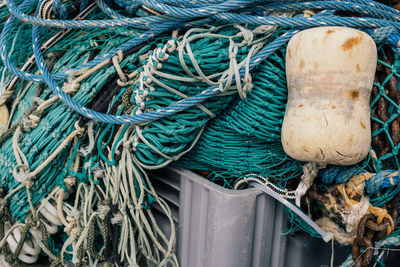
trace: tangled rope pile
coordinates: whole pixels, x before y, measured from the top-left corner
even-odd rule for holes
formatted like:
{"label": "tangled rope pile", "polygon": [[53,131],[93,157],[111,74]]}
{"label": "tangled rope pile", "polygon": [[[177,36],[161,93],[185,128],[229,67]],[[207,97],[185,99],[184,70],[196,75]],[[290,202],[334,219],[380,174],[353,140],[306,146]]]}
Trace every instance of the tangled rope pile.
{"label": "tangled rope pile", "polygon": [[[0,187],[0,250],[8,263],[35,263],[41,252],[49,257],[53,266],[65,266],[68,260],[79,266],[93,266],[100,262],[109,262],[119,266],[177,266],[175,228],[170,209],[165,201],[157,195],[147,174],[148,170],[164,167],[173,162],[191,169],[209,172],[208,178],[231,188],[237,178],[252,173],[266,177],[277,191],[294,190],[302,173],[302,163],[289,158],[284,152],[280,143],[280,133],[287,97],[284,59],[286,42],[296,33],[307,28],[322,26],[343,26],[361,29],[371,35],[380,48],[378,73],[372,99],[373,140],[371,156],[356,171],[348,168],[328,179],[330,168],[321,174],[323,191],[313,190],[315,198],[326,206],[363,202],[380,223],[387,224],[385,231],[390,235],[381,241],[375,240],[377,246],[398,244],[397,217],[380,216],[398,191],[398,172],[382,171],[399,168],[399,97],[397,83],[399,70],[398,45],[400,38],[400,12],[383,4],[367,0],[325,1],[211,0],[136,0],[98,0],[94,1],[58,0],[7,0],[0,3],[1,34],[0,41],[2,95],[0,101]],[[352,177],[368,171],[378,173],[358,184],[357,194],[340,190],[345,202],[328,187],[334,182],[344,184]],[[154,205],[169,218],[172,234],[163,233],[152,212]],[[342,218],[345,224],[357,229],[357,220]],[[297,217],[291,216],[293,222],[314,235]],[[359,250],[369,245],[360,236],[356,244]],[[392,212],[399,207],[392,204]]]}

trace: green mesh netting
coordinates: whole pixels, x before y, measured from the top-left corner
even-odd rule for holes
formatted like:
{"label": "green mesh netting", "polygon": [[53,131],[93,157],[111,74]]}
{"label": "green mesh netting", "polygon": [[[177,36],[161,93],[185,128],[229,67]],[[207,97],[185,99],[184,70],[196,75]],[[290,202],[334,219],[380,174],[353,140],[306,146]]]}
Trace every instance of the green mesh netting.
{"label": "green mesh netting", "polygon": [[270,56],[255,69],[252,74],[253,82],[253,88],[245,99],[236,99],[231,103],[230,107],[209,123],[198,143],[185,157],[180,160],[177,164],[187,168],[213,172],[208,178],[231,189],[234,179],[253,172],[283,182],[299,176],[302,172],[301,163],[294,160],[285,154],[280,142],[280,132],[287,100],[287,92],[285,68],[285,46]]}
{"label": "green mesh netting", "polygon": [[400,167],[398,152],[400,140],[400,98],[397,80],[400,74],[399,73],[400,62],[397,54],[394,54],[390,49],[380,48],[376,77],[372,91],[371,101],[372,148],[374,151],[373,162],[378,172],[384,169],[399,169]]}
{"label": "green mesh netting", "polygon": [[[400,99],[398,81],[400,74],[400,60],[399,55],[395,53],[389,48],[384,46],[380,46],[378,52],[378,60],[376,76],[371,97],[371,120],[372,140],[370,158],[369,164],[367,168],[369,170],[378,172],[384,170],[396,170],[400,169],[399,151],[400,145]],[[397,186],[387,189],[375,196],[371,196],[370,201],[373,206],[381,206],[392,199],[400,190]]]}
{"label": "green mesh netting", "polygon": [[[280,134],[287,98],[287,90],[285,72],[285,47],[281,47],[252,72],[252,89],[244,100],[235,95],[238,88],[231,84],[225,92],[197,106],[147,125],[129,126],[116,126],[93,122],[87,136],[67,145],[61,153],[37,176],[31,198],[24,189],[19,191],[10,198],[10,210],[14,219],[23,221],[30,210],[28,198],[36,205],[57,186],[66,188],[65,179],[70,175],[77,178],[77,183],[90,185],[92,192],[96,188],[93,199],[81,192],[74,195],[92,213],[101,212],[104,198],[112,199],[131,218],[143,216],[134,224],[127,226],[130,242],[139,244],[138,261],[159,261],[162,253],[168,257],[171,253],[158,252],[156,248],[145,249],[147,240],[155,242],[165,235],[158,235],[155,222],[144,232],[141,223],[151,216],[149,204],[157,200],[144,170],[162,167],[189,151],[177,164],[193,170],[201,171],[211,180],[230,189],[237,178],[250,173],[255,173],[268,177],[279,187],[294,189],[302,172],[302,163],[292,159],[285,154],[280,143]],[[119,64],[126,73],[138,72],[132,85],[116,86],[118,77],[113,65],[102,68],[81,82],[79,90],[72,96],[79,102],[92,108],[98,96],[110,94],[101,111],[113,114],[136,114],[165,107],[188,96],[197,94],[235,71],[234,64],[241,64],[253,56],[252,49],[260,49],[269,39],[258,36],[247,39],[249,30],[237,25],[219,27],[190,30],[183,38],[191,48],[184,50],[181,56],[179,49],[169,53],[167,59],[151,61],[156,52],[169,37],[163,36],[153,39],[141,50],[124,58]],[[380,170],[399,167],[398,151],[399,147],[399,99],[397,82],[399,58],[380,46],[378,73],[371,101],[373,137],[372,153],[361,165],[366,168]],[[45,53],[47,62],[55,73],[81,65],[142,33],[142,31],[120,28],[101,30],[73,30]],[[33,169],[44,162],[74,128],[74,123],[80,119],[78,115],[59,102],[55,102],[42,116],[37,128],[25,130],[19,137],[20,149]],[[53,97],[49,88],[21,81],[16,84],[11,124],[20,123],[24,113],[38,100],[46,101]],[[9,170],[16,166],[12,137],[8,135],[0,149],[0,163],[1,185],[7,192],[17,188],[18,184]],[[15,29],[7,45],[20,53],[12,53],[11,58],[19,68],[32,53],[31,28],[26,26]],[[93,226],[90,239],[91,249],[99,251],[104,246],[100,226],[103,220],[100,216],[90,222]],[[50,237],[51,249],[56,255],[71,259],[71,244],[63,254],[60,244],[66,242],[69,237],[64,233]],[[370,200],[376,206],[381,206],[395,195],[400,189],[393,188]],[[300,228],[316,236],[314,231],[289,210],[287,210],[293,229]],[[41,29],[42,43],[57,31],[48,29]],[[73,210],[74,201],[72,196],[65,201],[66,213]],[[97,9],[90,14],[90,19],[104,19],[104,15]],[[233,57],[230,46],[233,41],[237,49]],[[83,228],[90,223],[86,218],[80,222]],[[141,198],[138,205],[131,204],[136,197]],[[211,81],[201,76],[194,61],[201,67],[202,75]],[[23,40],[13,46],[17,37]],[[0,18],[5,18],[7,14],[0,13]],[[35,66],[29,71],[38,72]],[[56,60],[50,64],[51,57]],[[151,49],[155,50],[145,55]]]}

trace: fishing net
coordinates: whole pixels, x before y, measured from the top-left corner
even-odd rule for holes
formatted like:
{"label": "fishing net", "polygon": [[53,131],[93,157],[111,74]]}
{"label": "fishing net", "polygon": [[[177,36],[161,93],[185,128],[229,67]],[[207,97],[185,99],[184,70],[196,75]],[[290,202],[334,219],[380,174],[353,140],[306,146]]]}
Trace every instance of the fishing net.
{"label": "fishing net", "polygon": [[394,54],[388,48],[380,50],[380,58],[378,63],[376,79],[371,98],[371,108],[372,112],[371,116],[372,124],[372,136],[373,140],[372,147],[375,153],[373,161],[376,169],[380,171],[384,169],[398,169],[400,166],[398,155],[399,143],[399,111],[400,97],[399,97],[397,80],[399,76],[399,61],[398,54]]}
{"label": "fishing net", "polygon": [[[148,171],[164,167],[171,163],[199,172],[208,179],[227,188],[234,188],[236,181],[244,177],[264,177],[275,191],[292,195],[304,173],[304,163],[286,156],[281,144],[281,130],[288,94],[285,69],[286,43],[297,31],[310,27],[336,25],[364,29],[379,45],[379,62],[371,100],[372,144],[370,155],[359,166],[337,169],[330,166],[317,178],[311,191],[315,198],[300,206],[316,221],[324,216],[325,197],[330,196],[332,184],[348,184],[357,175],[368,173],[370,180],[360,182],[355,186],[365,186],[371,206],[392,212],[398,209],[398,175],[393,171],[399,168],[399,97],[397,81],[400,62],[395,47],[399,39],[397,11],[372,1],[324,2],[227,1],[126,1],[118,0],[74,1],[48,0],[42,1],[18,0],[0,4],[0,20],[2,32],[0,40],[2,95],[0,101],[1,132],[0,141],[0,173],[1,177],[0,226],[1,252],[10,264],[34,263],[41,253],[49,257],[53,266],[62,266],[67,260],[78,266],[94,266],[99,263],[109,262],[117,266],[177,266],[175,225],[167,202],[159,197],[148,176]],[[288,219],[293,223],[287,233],[299,228],[318,238],[319,233],[287,207]],[[398,244],[398,227],[393,227],[390,235],[375,243],[376,247]],[[165,214],[172,231],[165,233],[153,213],[153,207]]]}
{"label": "fishing net", "polygon": [[176,164],[190,169],[213,172],[208,177],[214,181],[219,180],[226,186],[231,189],[236,179],[249,173],[257,173],[283,182],[299,176],[302,172],[302,164],[288,157],[283,150],[280,140],[280,130],[284,115],[287,99],[287,91],[284,59],[286,54],[284,46],[256,68],[252,75],[253,85],[251,91],[245,99],[237,99],[216,118],[209,123],[195,147]]}

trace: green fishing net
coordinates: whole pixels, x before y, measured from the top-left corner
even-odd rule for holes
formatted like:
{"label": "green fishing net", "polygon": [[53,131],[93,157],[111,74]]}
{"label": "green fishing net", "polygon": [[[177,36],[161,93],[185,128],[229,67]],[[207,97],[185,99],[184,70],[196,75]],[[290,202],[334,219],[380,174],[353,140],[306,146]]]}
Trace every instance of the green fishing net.
{"label": "green fishing net", "polygon": [[[208,179],[227,188],[232,188],[237,179],[251,173],[267,177],[280,189],[294,190],[303,171],[303,163],[290,158],[283,150],[280,138],[287,97],[285,66],[286,46],[281,47],[250,72],[247,68],[243,80],[238,76],[239,68],[248,66],[251,58],[272,40],[288,30],[272,27],[257,33],[254,27],[234,24],[224,25],[217,24],[161,35],[144,44],[121,53],[91,69],[80,70],[67,79],[57,81],[77,102],[96,111],[116,115],[132,115],[155,111],[202,92],[211,86],[221,86],[221,93],[193,107],[150,123],[134,125],[118,125],[95,122],[78,115],[57,99],[46,85],[19,80],[15,83],[9,103],[10,119],[7,131],[0,137],[0,184],[7,199],[12,223],[29,222],[36,215],[34,207],[42,207],[44,198],[65,217],[59,226],[64,229],[46,238],[47,255],[51,255],[55,264],[67,259],[83,266],[88,260],[91,266],[108,259],[116,263],[123,261],[132,266],[144,266],[176,264],[174,226],[171,211],[165,201],[159,197],[150,182],[146,171],[167,166],[170,162],[201,173]],[[400,144],[399,96],[397,83],[399,64],[399,58],[381,45],[379,49],[378,73],[371,100],[371,110],[373,143],[370,155],[360,166],[368,170],[399,169],[398,151]],[[80,66],[142,34],[143,30],[119,27],[114,29],[70,30],[43,52],[47,67],[55,74]],[[14,28],[6,45],[11,48],[10,58],[20,69],[32,54],[32,28],[25,26]],[[288,219],[292,223],[288,233],[299,228],[315,236],[319,235],[287,208]],[[153,215],[151,206],[155,206],[170,218],[171,233],[165,234]],[[371,198],[372,205],[382,206],[399,192],[399,188],[393,188]],[[60,30],[41,28],[39,42],[44,43]],[[21,182],[24,173],[41,169],[26,189]],[[1,64],[1,85],[7,84],[13,77]],[[97,6],[87,19],[107,19]],[[4,19],[9,15],[1,8],[0,18]],[[34,65],[28,71],[39,74],[38,70]],[[40,219],[51,225],[43,214]],[[115,249],[110,253],[110,241]]]}
{"label": "green fishing net", "polygon": [[285,46],[262,62],[252,73],[253,86],[245,99],[236,98],[231,102],[230,106],[215,119],[210,122],[195,147],[176,164],[192,169],[212,172],[210,179],[222,178],[224,186],[232,187],[234,179],[249,173],[258,173],[264,176],[273,178],[279,181],[285,181],[298,176],[302,173],[301,163],[292,159],[285,154],[280,142],[280,132],[287,100],[287,91],[284,59],[285,55]]}

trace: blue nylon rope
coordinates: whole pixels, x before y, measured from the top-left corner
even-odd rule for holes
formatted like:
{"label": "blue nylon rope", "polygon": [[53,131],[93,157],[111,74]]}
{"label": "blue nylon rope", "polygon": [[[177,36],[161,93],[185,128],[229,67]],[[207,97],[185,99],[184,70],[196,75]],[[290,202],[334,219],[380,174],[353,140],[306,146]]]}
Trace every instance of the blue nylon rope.
{"label": "blue nylon rope", "polygon": [[[365,182],[366,188],[368,194],[376,194],[383,189],[400,185],[400,181],[399,172],[394,170],[385,170],[374,174],[370,179]],[[357,167],[351,167],[351,168],[339,166],[335,166],[320,171],[318,176],[321,176],[323,182],[327,184],[342,184],[347,182],[355,176],[366,172],[365,170]]]}
{"label": "blue nylon rope", "polygon": [[[390,8],[375,2],[362,0],[343,2],[333,1],[299,2],[280,3],[275,1],[232,0],[224,1],[213,1],[207,5],[202,1],[187,6],[183,1],[176,3],[169,1],[139,0],[138,3],[165,14],[160,16],[152,16],[135,19],[124,17],[113,11],[102,1],[97,1],[106,14],[116,19],[108,20],[52,20],[40,18],[23,13],[23,9],[30,5],[35,1],[29,0],[17,7],[13,0],[8,0],[7,6],[12,14],[4,27],[0,41],[1,57],[7,68],[19,77],[33,81],[45,81],[56,95],[71,108],[88,118],[107,123],[140,123],[152,121],[175,113],[200,103],[219,92],[218,87],[212,87],[193,97],[179,101],[171,106],[151,112],[134,116],[119,116],[102,114],[81,106],[64,93],[54,80],[65,79],[71,71],[59,74],[51,75],[44,64],[38,36],[38,26],[42,26],[66,28],[99,28],[131,26],[150,30],[100,57],[86,64],[75,69],[76,70],[94,66],[103,61],[110,58],[118,51],[128,49],[144,42],[168,30],[182,26],[186,26],[185,21],[195,18],[207,17],[225,22],[244,23],[255,25],[265,25],[304,28],[320,26],[342,26],[373,29],[386,28],[386,31],[378,31],[381,37],[389,37],[391,43],[396,45],[399,37],[397,33],[400,28],[400,13]],[[33,47],[37,65],[42,75],[28,74],[17,69],[11,62],[8,57],[5,44],[12,25],[16,19],[29,23],[34,25],[33,36]],[[354,11],[362,14],[365,13],[376,18],[341,17],[330,15],[307,18],[293,17],[264,17],[231,13],[228,12],[244,8],[251,4],[264,5],[265,8],[280,10],[287,9],[312,8]],[[251,63],[253,67],[277,48],[276,44],[282,45],[290,38],[291,34],[287,34],[269,45],[260,52],[258,56],[253,58]],[[177,3],[183,7],[171,6]]]}
{"label": "blue nylon rope", "polygon": [[[71,98],[69,95],[64,92],[52,78],[44,62],[42,52],[40,51],[39,36],[39,28],[35,25],[33,29],[32,35],[34,52],[38,68],[41,71],[46,82],[54,93],[68,106],[82,115],[91,119],[107,123],[119,124],[128,123],[141,123],[156,120],[171,115],[200,103],[216,94],[220,92],[219,87],[211,87],[197,95],[177,102],[168,107],[157,110],[158,111],[144,113],[139,115],[129,116],[130,115],[121,116],[105,114],[94,111],[82,106]],[[287,32],[269,44],[255,56],[251,60],[250,65],[250,69],[252,69],[266,58],[282,45],[288,41],[299,30],[292,30]],[[244,74],[245,69],[244,67],[239,70],[240,75]]]}
{"label": "blue nylon rope", "polygon": [[[295,26],[300,27],[329,26],[368,27],[376,28],[377,27],[393,27],[398,30],[400,24],[378,19],[356,18],[345,18],[333,16],[327,17],[323,16],[319,18],[278,18],[246,16],[228,13],[220,14],[213,15],[213,18],[224,20],[230,22],[237,22],[250,23],[258,25]],[[148,39],[158,34],[166,31],[174,27],[177,27],[183,23],[182,18],[174,18],[176,23],[175,26],[171,21],[172,17],[155,16],[151,16],[142,19],[140,22],[144,25],[156,25],[157,30],[153,28],[154,32],[149,32],[145,33]],[[24,79],[36,82],[40,81],[44,81],[40,75],[28,74],[17,70],[15,66],[10,61],[6,52],[5,40],[10,31],[11,23],[7,22],[1,38],[0,47],[3,61],[7,67],[16,75]],[[308,2],[304,3],[294,3],[290,4],[282,3],[276,3],[272,6],[278,10],[281,5],[283,9],[287,6],[314,7],[324,8],[325,5],[340,10],[345,10],[356,11],[351,3],[341,3],[326,1],[313,3]],[[80,69],[93,67],[97,64],[113,56],[116,52],[120,50],[124,51],[136,45],[135,39],[111,51],[105,55],[96,59],[95,60],[68,72],[54,75],[54,79],[58,80],[67,78],[69,73]],[[87,21],[67,21],[79,25],[84,25],[88,24],[93,27],[99,23],[103,26],[107,25],[107,20],[99,21],[85,20]],[[375,12],[370,13],[383,17],[399,18],[399,14],[388,16],[389,12],[385,11]],[[45,20],[37,18],[39,20],[48,22],[47,27],[59,23],[59,20]],[[18,18],[22,17],[21,7],[15,10],[16,14],[21,14]],[[161,23],[168,21],[172,26],[166,25]],[[28,5],[35,1],[28,1],[23,4]],[[117,24],[120,26],[127,26],[123,24]],[[271,1],[262,1],[266,3]],[[392,43],[396,43],[394,40]]]}
{"label": "blue nylon rope", "polygon": [[[68,78],[70,74],[76,71],[87,68],[91,68],[108,59],[115,55],[119,51],[125,51],[142,43],[160,34],[175,28],[179,25],[181,25],[179,21],[171,21],[161,24],[155,24],[158,26],[144,33],[140,36],[129,41],[113,49],[101,56],[99,56],[87,63],[70,70],[52,75],[53,79],[58,80],[62,80]],[[5,66],[15,75],[25,80],[36,82],[45,82],[42,76],[25,72],[17,68],[12,62],[9,57],[7,50],[6,42],[16,18],[11,15],[5,24],[0,39],[0,55]],[[212,19],[206,18],[196,21],[188,22],[183,24],[184,27],[194,27],[206,24]],[[27,0],[25,5],[21,5],[19,8],[23,9],[36,0]]]}

